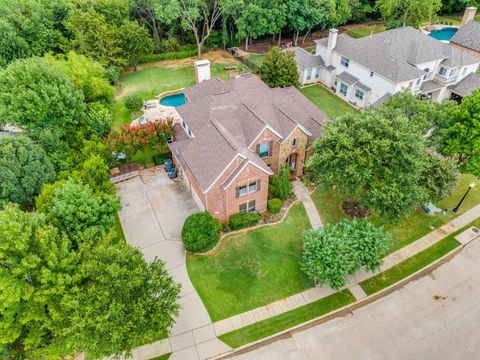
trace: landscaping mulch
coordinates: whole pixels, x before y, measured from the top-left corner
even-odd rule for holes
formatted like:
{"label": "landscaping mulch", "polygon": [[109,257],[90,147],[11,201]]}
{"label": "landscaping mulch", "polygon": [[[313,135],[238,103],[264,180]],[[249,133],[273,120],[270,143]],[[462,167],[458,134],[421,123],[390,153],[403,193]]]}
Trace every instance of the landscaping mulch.
{"label": "landscaping mulch", "polygon": [[354,199],[347,199],[342,202],[342,208],[345,213],[346,214],[351,218],[365,218],[371,215],[371,211],[368,209],[362,206],[358,200]]}

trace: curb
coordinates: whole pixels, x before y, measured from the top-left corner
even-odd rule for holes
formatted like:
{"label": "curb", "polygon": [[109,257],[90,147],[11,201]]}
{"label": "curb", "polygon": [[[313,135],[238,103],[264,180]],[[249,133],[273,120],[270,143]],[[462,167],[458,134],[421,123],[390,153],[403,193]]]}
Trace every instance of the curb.
{"label": "curb", "polygon": [[448,262],[464,249],[472,244],[475,240],[480,240],[480,235],[466,243],[459,246],[427,266],[410,275],[396,283],[362,299],[314,319],[308,321],[270,336],[242,346],[225,353],[208,359],[214,360],[227,359],[245,353],[247,353],[275,342],[286,339],[291,338],[293,334],[303,331],[336,318],[345,316],[360,308],[384,297],[402,288],[409,283],[419,279],[432,272],[442,265]]}

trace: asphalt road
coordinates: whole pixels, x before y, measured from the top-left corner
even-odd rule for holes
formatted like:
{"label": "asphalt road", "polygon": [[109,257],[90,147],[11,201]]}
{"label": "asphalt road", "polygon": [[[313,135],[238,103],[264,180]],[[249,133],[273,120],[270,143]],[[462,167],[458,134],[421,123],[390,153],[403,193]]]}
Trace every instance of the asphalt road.
{"label": "asphalt road", "polygon": [[480,359],[480,241],[477,240],[471,247],[465,249],[453,259],[430,274],[381,299],[355,311],[351,314],[328,322],[295,334],[289,339],[276,342],[248,353],[237,356],[237,360],[265,360],[344,359],[443,359]]}

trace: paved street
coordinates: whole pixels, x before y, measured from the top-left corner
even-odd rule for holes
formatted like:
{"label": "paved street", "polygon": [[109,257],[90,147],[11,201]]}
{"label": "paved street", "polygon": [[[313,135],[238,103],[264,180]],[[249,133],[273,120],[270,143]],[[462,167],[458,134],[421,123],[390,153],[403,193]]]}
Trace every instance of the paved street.
{"label": "paved street", "polygon": [[140,347],[134,350],[132,358],[142,360],[149,359],[167,352],[173,352],[171,359],[179,359],[183,360],[205,358],[230,349],[225,344],[216,338],[212,322],[206,309],[188,277],[186,266],[186,252],[181,241],[181,231],[185,218],[198,209],[190,195],[180,182],[170,180],[161,166],[142,170],[139,176],[117,184],[117,192],[121,199],[122,209],[119,214],[121,222],[127,241],[141,250],[146,260],[150,261],[157,257],[165,261],[167,269],[177,283],[182,285],[179,303],[181,307],[180,314],[173,327],[169,339]]}
{"label": "paved street", "polygon": [[432,273],[381,299],[355,311],[346,317],[333,320],[304,331],[294,334],[292,338],[276,342],[252,352],[234,357],[239,360],[286,359],[290,360],[303,359],[472,359],[479,359],[480,349],[480,243],[477,239],[472,246],[466,248],[451,261],[443,265]]}

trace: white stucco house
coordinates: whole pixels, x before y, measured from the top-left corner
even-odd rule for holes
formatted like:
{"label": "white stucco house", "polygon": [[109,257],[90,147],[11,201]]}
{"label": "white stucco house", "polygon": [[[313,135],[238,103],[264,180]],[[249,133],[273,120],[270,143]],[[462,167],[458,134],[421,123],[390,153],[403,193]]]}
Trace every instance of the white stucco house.
{"label": "white stucco house", "polygon": [[475,73],[479,67],[480,60],[458,49],[436,40],[411,27],[404,27],[357,39],[344,34],[339,35],[337,29],[330,29],[328,37],[316,41],[316,50],[314,55],[300,48],[291,48],[295,53],[301,86],[318,81],[333,90],[336,95],[358,108],[364,108],[370,106],[378,106],[397,92],[408,90],[416,94],[422,94],[436,101],[441,101],[448,98],[460,98],[468,95],[480,86],[480,77]]}

